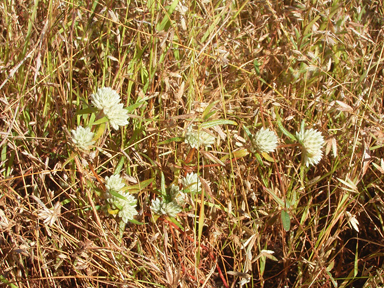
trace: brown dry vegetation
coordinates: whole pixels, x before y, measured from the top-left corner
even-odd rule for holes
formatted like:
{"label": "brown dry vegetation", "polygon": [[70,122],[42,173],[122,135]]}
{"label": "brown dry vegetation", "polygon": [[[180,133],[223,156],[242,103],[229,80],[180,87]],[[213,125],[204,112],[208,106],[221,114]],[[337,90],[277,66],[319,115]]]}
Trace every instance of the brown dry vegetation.
{"label": "brown dry vegetation", "polygon": [[[241,280],[250,279],[243,287],[375,287],[384,286],[384,222],[384,174],[383,88],[384,14],[382,1],[292,1],[180,1],[178,8],[172,11],[177,1],[38,1],[4,0],[0,2],[0,151],[0,287],[239,287]],[[92,150],[94,171],[72,157],[75,153],[68,131],[89,123],[91,114],[78,114],[88,106],[90,95],[103,85],[118,90],[126,106],[139,103],[131,113],[129,125],[117,131],[108,129]],[[176,182],[189,171],[196,171],[208,182],[204,193],[193,196],[191,203],[174,219],[167,217],[153,218],[149,204],[160,192],[162,175],[166,186]],[[136,224],[130,222],[120,234],[118,218],[107,213],[102,191],[105,178],[117,170],[130,186],[151,179],[152,183],[142,189],[131,188],[138,200]],[[306,127],[319,130],[325,137],[324,157],[319,164],[308,168],[301,164],[301,151],[287,135],[298,131],[303,120]],[[235,121],[238,125],[221,125],[209,130],[218,138],[213,148],[203,149],[188,159],[189,147],[181,138],[189,124],[222,119]],[[246,131],[256,132],[260,127],[269,127],[280,137],[278,150],[263,157],[245,151],[250,145]],[[354,215],[359,222],[358,233],[349,220]],[[274,250],[273,257],[263,250]]]}

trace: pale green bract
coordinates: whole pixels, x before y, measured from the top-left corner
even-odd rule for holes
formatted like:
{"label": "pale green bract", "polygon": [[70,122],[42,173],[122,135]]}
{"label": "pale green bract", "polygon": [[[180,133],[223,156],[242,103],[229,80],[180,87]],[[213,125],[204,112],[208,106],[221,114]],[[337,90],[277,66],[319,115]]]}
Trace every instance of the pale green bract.
{"label": "pale green bract", "polygon": [[211,147],[215,142],[215,137],[214,137],[206,132],[201,130],[195,130],[190,126],[189,126],[185,135],[185,143],[188,143],[192,148],[196,148],[197,150],[200,146]]}
{"label": "pale green bract", "polygon": [[304,158],[304,162],[307,167],[310,165],[315,165],[319,163],[321,159],[323,154],[321,149],[324,143],[324,138],[320,132],[312,128],[308,130],[301,130],[300,132],[296,132],[296,137],[299,142],[302,146],[302,149]]}
{"label": "pale green bract", "polygon": [[71,130],[72,136],[72,141],[79,149],[84,150],[89,150],[90,146],[94,144],[96,142],[92,140],[94,136],[94,135],[93,131],[92,133],[89,127],[83,128],[82,126],[78,126],[75,130]]}
{"label": "pale green bract", "polygon": [[103,112],[108,119],[110,124],[114,128],[112,129],[118,130],[120,126],[124,126],[128,124],[128,111],[123,108],[123,104],[121,102],[120,95],[114,90],[108,87],[98,88],[97,92],[91,95],[93,105]]}
{"label": "pale green bract", "polygon": [[196,193],[200,191],[201,191],[201,183],[199,179],[199,176],[195,173],[188,173],[185,178],[181,179],[184,189],[190,189],[188,190],[192,193]]}
{"label": "pale green bract", "polygon": [[266,153],[272,152],[277,148],[278,140],[278,139],[275,133],[268,128],[264,129],[266,128],[263,127],[255,134],[252,140],[252,145],[254,150],[259,152],[261,153],[265,152]]}

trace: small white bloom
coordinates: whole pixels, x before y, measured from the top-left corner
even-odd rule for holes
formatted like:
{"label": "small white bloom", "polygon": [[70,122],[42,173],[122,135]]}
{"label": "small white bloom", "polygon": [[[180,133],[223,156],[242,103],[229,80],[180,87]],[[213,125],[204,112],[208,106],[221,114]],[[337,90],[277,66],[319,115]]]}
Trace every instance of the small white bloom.
{"label": "small white bloom", "polygon": [[124,126],[128,124],[128,112],[127,110],[123,108],[123,104],[118,104],[113,107],[104,110],[104,112],[107,117],[109,121],[109,122],[114,129],[117,130],[119,129],[119,126]]}
{"label": "small white bloom", "polygon": [[123,104],[121,102],[120,95],[114,90],[108,87],[98,88],[97,92],[91,95],[93,105],[95,106],[105,114],[109,121],[112,127],[116,130],[118,130],[120,126],[124,126],[128,124],[128,111],[123,108]]}
{"label": "small white bloom", "polygon": [[265,152],[266,153],[272,152],[276,149],[278,141],[278,139],[274,132],[272,131],[268,128],[266,129],[263,127],[255,134],[252,140],[252,144],[254,149],[261,153]]}
{"label": "small white bloom", "polygon": [[162,215],[166,214],[166,213],[163,201],[161,198],[157,198],[154,200],[152,200],[151,205],[150,207],[153,212],[158,215]]}
{"label": "small white bloom", "polygon": [[128,223],[129,220],[133,220],[135,215],[139,214],[138,213],[134,206],[129,205],[125,205],[119,212],[118,214],[122,219],[124,223]]}
{"label": "small white bloom", "polygon": [[83,128],[82,126],[78,126],[75,130],[71,130],[72,136],[72,142],[80,149],[85,150],[89,150],[90,146],[94,144],[96,142],[92,140],[94,136],[94,135],[93,131],[92,133],[89,127]]}
{"label": "small white bloom", "polygon": [[128,205],[136,207],[137,201],[135,197],[128,192],[118,192],[120,195],[124,197],[124,199],[119,197],[113,196],[112,196],[109,198],[113,200],[113,204],[117,207],[119,208]]}
{"label": "small white bloom", "polygon": [[359,226],[358,228],[359,223],[358,220],[357,220],[355,215],[353,215],[348,211],[346,211],[346,214],[349,222],[356,231],[359,232]]}
{"label": "small white bloom", "polygon": [[[135,197],[127,192],[117,192],[114,188],[113,190],[125,198],[116,197],[108,193],[108,202],[112,204],[112,206],[117,208],[120,210],[118,214],[126,224],[129,220],[135,219],[134,218],[134,216],[138,214],[137,210],[136,209],[137,201]],[[122,185],[116,185],[115,188],[117,188]],[[119,183],[115,183],[113,184],[117,184]]]}
{"label": "small white bloom", "polygon": [[308,168],[309,165],[314,165],[319,163],[322,157],[322,151],[321,149],[324,143],[324,138],[320,132],[312,128],[308,130],[301,130],[300,132],[296,132],[296,137],[302,146],[303,153],[304,157],[304,162]]}
{"label": "small white bloom", "polygon": [[189,126],[185,135],[185,143],[188,143],[192,148],[196,148],[197,150],[200,146],[211,147],[215,142],[215,137],[202,130],[195,130],[190,126]]}
{"label": "small white bloom", "polygon": [[91,95],[93,105],[95,106],[100,110],[104,110],[104,111],[114,107],[120,103],[120,96],[116,91],[109,87],[98,88],[97,92]]}
{"label": "small white bloom", "polygon": [[123,182],[122,177],[121,179],[120,175],[113,175],[110,177],[107,176],[105,179],[106,181],[106,185],[105,185],[108,190],[112,190],[116,192],[119,192],[125,185]]}
{"label": "small white bloom", "polygon": [[199,179],[199,176],[195,173],[188,173],[185,178],[184,178],[181,180],[184,187],[184,189],[190,189],[188,190],[192,193],[196,193],[200,191],[201,191],[201,183]]}
{"label": "small white bloom", "polygon": [[162,198],[157,198],[154,201],[153,199],[151,205],[151,209],[155,214],[160,215],[167,215],[175,218],[179,212],[180,213],[183,209],[176,203],[174,201],[166,203]]}
{"label": "small white bloom", "polygon": [[167,215],[174,218],[178,216],[176,215],[182,211],[182,209],[178,204],[173,201],[168,203],[165,206],[165,210]]}
{"label": "small white bloom", "polygon": [[170,189],[170,193],[172,201],[175,201],[178,205],[182,206],[186,204],[188,198],[186,193],[181,192],[179,186],[172,184],[171,183]]}

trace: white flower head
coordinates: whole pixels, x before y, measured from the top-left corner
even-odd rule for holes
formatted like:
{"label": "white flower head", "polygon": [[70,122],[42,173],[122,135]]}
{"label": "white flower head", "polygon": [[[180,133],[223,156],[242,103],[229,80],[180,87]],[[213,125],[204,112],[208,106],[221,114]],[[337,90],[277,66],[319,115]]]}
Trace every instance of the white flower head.
{"label": "white flower head", "polygon": [[195,130],[190,126],[189,126],[185,135],[185,143],[188,143],[192,148],[196,148],[197,150],[200,146],[211,147],[215,142],[215,137],[214,137],[208,133],[202,130]]}
{"label": "white flower head", "polygon": [[161,198],[157,198],[154,200],[152,200],[151,207],[150,207],[153,212],[154,213],[158,215],[167,215],[175,218],[179,212],[180,213],[182,209],[178,204],[173,201],[167,203]]}
{"label": "white flower head", "polygon": [[195,173],[188,173],[185,178],[181,179],[184,189],[190,189],[188,190],[192,193],[196,193],[200,191],[201,191],[201,183],[199,179],[199,176]]}
{"label": "white flower head", "polygon": [[90,146],[94,144],[96,142],[92,140],[94,136],[94,135],[93,131],[92,133],[89,127],[83,128],[82,126],[78,126],[75,130],[71,130],[72,136],[72,141],[79,149],[84,150],[89,150]]}
{"label": "white flower head", "polygon": [[106,185],[105,185],[108,190],[112,190],[116,192],[119,192],[125,185],[123,182],[122,177],[121,179],[120,175],[113,175],[110,177],[107,176],[105,179],[106,181]]}
{"label": "white flower head", "polygon": [[97,107],[99,110],[103,110],[105,114],[105,110],[108,110],[113,107],[119,104],[121,99],[120,100],[120,96],[116,91],[109,87],[98,88],[97,92],[91,95],[93,105]]}
{"label": "white flower head", "polygon": [[264,129],[266,128],[263,127],[256,133],[252,139],[252,145],[255,150],[261,153],[265,152],[266,153],[273,152],[276,148],[277,147],[278,139],[275,133],[268,128]]}
{"label": "white flower head", "polygon": [[301,132],[296,132],[296,137],[302,146],[302,149],[304,157],[304,162],[308,168],[309,165],[315,165],[319,163],[321,159],[323,154],[321,149],[324,143],[324,139],[320,131],[310,128],[312,129],[306,130],[301,129]]}
{"label": "white flower head", "polygon": [[124,206],[123,206],[121,210],[120,210],[118,214],[122,219],[124,223],[128,223],[129,220],[133,220],[135,215],[139,214],[138,213],[135,207],[136,205],[135,206],[131,205],[126,205]]}
{"label": "white flower head", "polygon": [[124,126],[128,124],[128,111],[123,108],[123,104],[121,102],[120,95],[116,91],[108,87],[98,88],[97,92],[91,95],[93,105],[95,106],[105,114],[109,121],[109,122],[114,129],[117,130],[119,129],[119,126]]}
{"label": "white flower head", "polygon": [[127,110],[123,108],[123,104],[118,104],[113,107],[109,108],[111,109],[104,110],[104,112],[107,117],[109,121],[109,122],[114,129],[117,130],[119,129],[119,126],[123,126],[128,125],[128,112]]}
{"label": "white flower head", "polygon": [[112,190],[123,197],[119,197],[115,196],[108,193],[107,201],[114,207],[120,209],[118,214],[122,219],[126,223],[130,220],[134,219],[134,216],[138,214],[136,209],[137,201],[135,197],[127,192],[120,192],[124,185],[121,181],[121,177],[113,177],[119,175],[113,175],[107,182],[106,187],[110,190]]}
{"label": "white flower head", "polygon": [[178,205],[182,206],[186,204],[188,200],[188,198],[187,194],[181,191],[180,190],[179,186],[172,184],[171,183],[170,189],[170,193],[172,201],[175,201]]}
{"label": "white flower head", "polygon": [[158,215],[162,215],[166,214],[165,208],[164,206],[163,199],[159,198],[154,199],[156,200],[152,200],[150,208],[154,213]]}

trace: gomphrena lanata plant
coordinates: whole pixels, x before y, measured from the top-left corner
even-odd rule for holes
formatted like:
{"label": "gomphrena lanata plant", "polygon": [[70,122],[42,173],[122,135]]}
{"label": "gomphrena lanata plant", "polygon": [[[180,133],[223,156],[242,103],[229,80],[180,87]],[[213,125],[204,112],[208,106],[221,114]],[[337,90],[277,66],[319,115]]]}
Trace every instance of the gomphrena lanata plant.
{"label": "gomphrena lanata plant", "polygon": [[382,238],[384,234],[382,185],[384,176],[383,29],[384,12],[381,1],[141,1],[76,1],[3,1],[0,10],[1,43],[0,48],[0,256],[0,286],[13,287],[196,287],[350,287],[382,287],[384,274]]}

